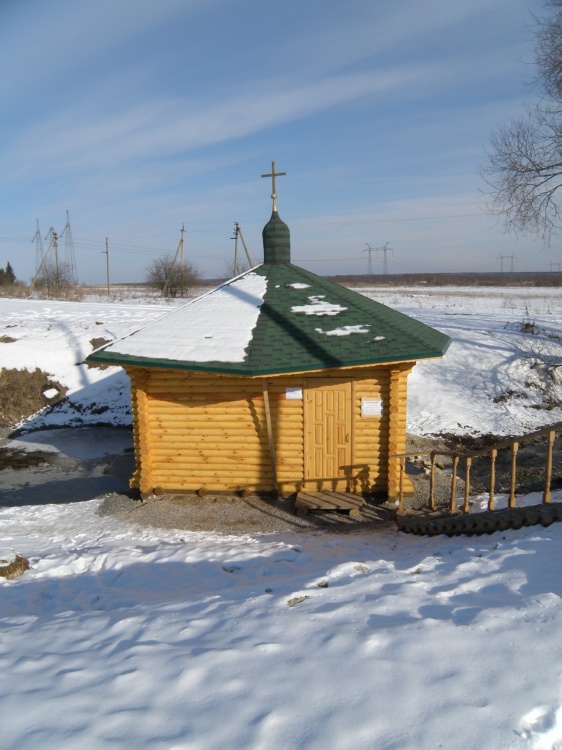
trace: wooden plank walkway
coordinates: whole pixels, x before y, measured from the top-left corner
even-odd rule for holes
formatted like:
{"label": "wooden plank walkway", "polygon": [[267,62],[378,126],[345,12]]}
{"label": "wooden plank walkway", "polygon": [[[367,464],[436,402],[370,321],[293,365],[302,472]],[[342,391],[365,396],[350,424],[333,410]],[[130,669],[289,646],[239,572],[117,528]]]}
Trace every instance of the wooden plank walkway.
{"label": "wooden plank walkway", "polygon": [[467,514],[459,513],[452,515],[415,514],[405,515],[397,515],[396,520],[399,529],[407,533],[430,536],[444,534],[449,536],[491,534],[497,531],[503,531],[509,528],[519,529],[523,526],[529,526],[541,524],[547,526],[556,521],[562,521],[562,502],[551,503]]}
{"label": "wooden plank walkway", "polygon": [[356,516],[360,515],[365,503],[363,496],[349,493],[321,491],[322,492],[309,492],[299,491],[296,498],[295,505],[297,516],[305,516],[312,511],[332,511],[346,513],[352,516]]}

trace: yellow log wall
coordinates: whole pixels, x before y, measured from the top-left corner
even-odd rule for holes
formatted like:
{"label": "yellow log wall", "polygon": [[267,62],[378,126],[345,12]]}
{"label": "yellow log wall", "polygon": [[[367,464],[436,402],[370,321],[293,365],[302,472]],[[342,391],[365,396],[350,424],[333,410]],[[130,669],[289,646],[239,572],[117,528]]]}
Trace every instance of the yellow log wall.
{"label": "yellow log wall", "polygon": [[[388,499],[394,499],[398,497],[399,491],[399,460],[391,457],[394,455],[406,452],[407,378],[412,369],[413,365],[404,363],[393,366],[389,368],[390,381],[389,386],[389,419],[388,472],[387,487]],[[404,491],[409,493],[414,489],[406,476]]]}
{"label": "yellow log wall", "polygon": [[[136,469],[130,484],[145,494],[159,486],[167,491],[194,491],[204,486],[208,491],[273,490],[273,477],[266,423],[261,379],[182,371],[129,367],[126,372],[131,377]],[[348,489],[355,491],[386,491],[397,484],[397,464],[389,460],[389,453],[405,449],[406,399],[406,379],[412,365],[378,366],[267,377],[279,489],[284,494],[297,491],[304,483],[304,400],[286,398],[286,387],[303,387],[304,381],[312,377],[348,379],[352,382],[352,420],[351,429],[353,480]],[[382,417],[361,417],[361,397],[382,398],[384,405]]]}

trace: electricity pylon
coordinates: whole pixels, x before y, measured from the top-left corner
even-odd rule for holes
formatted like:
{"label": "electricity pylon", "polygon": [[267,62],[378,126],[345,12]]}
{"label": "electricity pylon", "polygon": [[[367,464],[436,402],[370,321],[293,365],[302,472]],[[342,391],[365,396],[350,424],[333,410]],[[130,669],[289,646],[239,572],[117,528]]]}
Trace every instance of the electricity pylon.
{"label": "electricity pylon", "polygon": [[387,252],[392,252],[392,248],[388,247],[389,242],[386,242],[384,246],[381,248],[377,248],[377,250],[382,252],[383,254],[383,274],[386,275],[388,274],[388,269]]}
{"label": "electricity pylon", "polygon": [[368,243],[364,243],[367,245],[367,249],[362,250],[362,255],[367,252],[368,254],[368,275],[372,277],[372,252],[377,252],[377,248],[372,248]]}
{"label": "electricity pylon", "polygon": [[55,253],[55,260],[56,276],[55,285],[58,286],[60,282],[59,257],[58,254],[58,236],[53,227],[51,227],[45,238],[50,240],[47,250],[44,254],[31,284],[29,292],[32,292],[40,272],[48,257],[52,247],[54,247]]}
{"label": "electricity pylon", "polygon": [[388,243],[387,241],[383,247],[373,248],[366,242],[367,248],[362,251],[362,254],[368,251],[368,271],[369,275],[372,275],[372,260],[371,255],[374,251],[376,253],[383,252],[383,274],[386,275],[388,274],[388,266],[387,253],[393,251],[393,249],[388,247]]}
{"label": "electricity pylon", "polygon": [[66,224],[59,238],[65,237],[65,264],[68,276],[68,282],[71,284],[77,284],[77,272],[72,234],[69,217],[69,212],[67,209],[66,214],[67,219]]}
{"label": "electricity pylon", "polygon": [[498,257],[500,261],[500,273],[503,274],[504,270],[504,259],[510,259],[510,273],[514,273],[514,260],[518,257],[514,254],[508,255],[503,255],[500,253]]}

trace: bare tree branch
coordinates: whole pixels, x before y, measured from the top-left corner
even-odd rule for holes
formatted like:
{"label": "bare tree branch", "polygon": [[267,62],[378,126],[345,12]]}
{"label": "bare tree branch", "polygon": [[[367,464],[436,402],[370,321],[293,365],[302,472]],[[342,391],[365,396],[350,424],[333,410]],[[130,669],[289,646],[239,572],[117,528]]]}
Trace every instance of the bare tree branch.
{"label": "bare tree branch", "polygon": [[535,82],[544,96],[539,103],[527,106],[525,114],[499,129],[491,138],[486,162],[479,171],[489,187],[489,210],[503,219],[506,228],[519,234],[534,233],[547,243],[562,227],[562,29],[562,0],[551,0],[548,4],[557,10],[553,15],[537,21],[538,30],[535,45],[535,61],[538,71]]}

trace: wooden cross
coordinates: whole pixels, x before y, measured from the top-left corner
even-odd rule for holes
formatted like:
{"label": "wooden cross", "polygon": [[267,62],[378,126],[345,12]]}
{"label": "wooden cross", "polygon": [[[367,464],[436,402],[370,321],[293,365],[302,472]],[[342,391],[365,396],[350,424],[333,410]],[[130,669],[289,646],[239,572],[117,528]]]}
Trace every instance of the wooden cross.
{"label": "wooden cross", "polygon": [[274,211],[276,208],[275,202],[277,197],[276,192],[276,187],[275,180],[276,176],[282,176],[287,174],[285,172],[281,172],[277,173],[275,170],[275,163],[276,162],[272,161],[272,172],[269,174],[262,174],[261,177],[263,178],[268,177],[272,177],[272,192],[271,196],[274,202]]}

